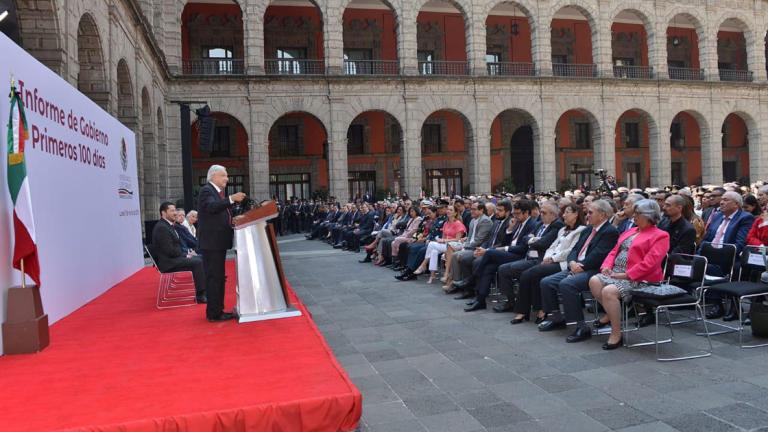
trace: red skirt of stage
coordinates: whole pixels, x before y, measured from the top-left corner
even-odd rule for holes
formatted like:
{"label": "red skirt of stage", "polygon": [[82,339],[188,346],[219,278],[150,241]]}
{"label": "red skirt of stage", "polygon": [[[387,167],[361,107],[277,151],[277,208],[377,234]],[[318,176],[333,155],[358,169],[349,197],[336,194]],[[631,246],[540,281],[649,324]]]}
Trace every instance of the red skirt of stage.
{"label": "red skirt of stage", "polygon": [[[161,431],[351,431],[358,425],[362,408],[362,397],[335,358],[305,308],[289,288],[290,299],[305,313],[300,317],[243,324],[234,322],[210,323],[205,320],[205,305],[159,311],[154,307],[158,278],[155,269],[146,268],[51,327],[51,346],[39,354],[0,357],[0,431],[58,430],[63,429]],[[234,267],[230,261],[228,268],[227,305],[234,304]]]}

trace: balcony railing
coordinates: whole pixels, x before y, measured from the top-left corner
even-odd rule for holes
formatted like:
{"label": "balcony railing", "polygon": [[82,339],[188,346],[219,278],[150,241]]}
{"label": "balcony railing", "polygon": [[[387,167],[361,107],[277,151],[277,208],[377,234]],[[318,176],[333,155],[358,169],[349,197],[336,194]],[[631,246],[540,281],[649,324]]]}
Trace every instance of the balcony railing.
{"label": "balcony railing", "polygon": [[344,60],[344,71],[345,75],[399,75],[399,61],[381,60]]}
{"label": "balcony railing", "polygon": [[624,66],[615,65],[613,68],[613,73],[615,78],[628,79],[638,79],[649,80],[654,78],[653,67],[649,66]]}
{"label": "balcony railing", "polygon": [[222,75],[244,75],[244,61],[241,59],[206,59],[204,60],[184,60],[182,63],[182,71],[184,75],[211,75],[215,76]]}
{"label": "balcony railing", "polygon": [[534,64],[530,63],[510,62],[488,62],[487,67],[488,75],[493,76],[536,76]]}
{"label": "balcony railing", "polygon": [[464,76],[469,75],[470,68],[468,62],[462,61],[421,61],[418,63],[419,75],[426,75],[457,76]]}
{"label": "balcony railing", "polygon": [[726,81],[749,82],[753,82],[753,72],[746,70],[737,70],[719,69],[719,75],[720,81]]}
{"label": "balcony railing", "polygon": [[704,80],[704,69],[695,68],[668,67],[669,78],[673,80]]}
{"label": "balcony railing", "polygon": [[569,64],[553,63],[553,76],[588,78],[594,78],[598,76],[597,71],[597,66],[594,64]]}
{"label": "balcony railing", "polygon": [[265,73],[268,75],[325,75],[325,66],[323,60],[293,59],[267,59],[265,62]]}

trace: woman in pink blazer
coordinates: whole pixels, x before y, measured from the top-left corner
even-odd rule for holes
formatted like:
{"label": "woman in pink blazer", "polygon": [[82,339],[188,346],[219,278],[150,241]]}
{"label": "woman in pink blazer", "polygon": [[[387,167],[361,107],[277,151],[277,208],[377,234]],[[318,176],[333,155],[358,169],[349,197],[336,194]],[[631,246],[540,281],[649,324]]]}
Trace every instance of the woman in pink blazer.
{"label": "woman in pink blazer", "polygon": [[654,200],[642,199],[635,204],[635,227],[628,230],[620,236],[616,245],[606,258],[601,267],[601,273],[592,277],[589,283],[594,298],[602,305],[607,315],[594,323],[598,327],[611,324],[611,333],[607,342],[603,345],[603,349],[608,350],[616,349],[622,344],[620,299],[627,302],[631,297],[629,291],[646,283],[656,283],[663,280],[662,263],[669,249],[669,233],[656,227],[661,217],[660,207]]}

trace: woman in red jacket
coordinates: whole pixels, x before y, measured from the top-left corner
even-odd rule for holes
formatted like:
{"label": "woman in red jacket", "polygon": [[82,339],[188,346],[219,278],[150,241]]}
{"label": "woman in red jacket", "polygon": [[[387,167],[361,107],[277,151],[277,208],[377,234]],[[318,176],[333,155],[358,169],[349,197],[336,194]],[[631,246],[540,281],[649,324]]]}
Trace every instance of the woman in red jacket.
{"label": "woman in red jacket", "polygon": [[622,345],[621,320],[621,301],[628,301],[631,297],[629,291],[645,282],[656,283],[663,279],[662,263],[669,249],[669,233],[656,227],[661,217],[660,207],[654,200],[644,199],[635,204],[634,214],[636,227],[629,229],[620,236],[616,245],[606,258],[601,267],[601,273],[592,277],[589,284],[593,296],[605,309],[607,316],[602,318],[595,324],[599,327],[611,323],[611,333],[608,340],[602,347],[606,350],[615,349]]}
{"label": "woman in red jacket", "polygon": [[747,245],[759,246],[763,246],[768,245],[768,216],[764,212],[762,215],[756,218],[747,236]]}

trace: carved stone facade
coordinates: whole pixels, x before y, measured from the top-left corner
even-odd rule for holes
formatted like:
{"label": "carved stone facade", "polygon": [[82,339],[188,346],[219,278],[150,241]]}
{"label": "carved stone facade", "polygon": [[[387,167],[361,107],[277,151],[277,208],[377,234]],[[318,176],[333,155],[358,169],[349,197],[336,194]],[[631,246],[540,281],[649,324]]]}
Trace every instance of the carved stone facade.
{"label": "carved stone facade", "polygon": [[[533,130],[534,152],[533,176],[536,188],[548,191],[557,187],[555,124],[569,109],[583,112],[592,120],[594,166],[614,167],[616,158],[615,138],[617,121],[624,112],[634,109],[646,113],[656,126],[649,129],[651,184],[662,185],[671,183],[672,159],[668,134],[674,118],[682,111],[691,115],[700,127],[702,182],[720,183],[723,175],[722,125],[729,114],[736,114],[747,123],[750,179],[768,179],[768,109],[759,101],[768,100],[764,38],[768,25],[768,2],[748,0],[674,0],[653,2],[642,0],[518,0],[517,4],[528,16],[532,34],[532,58],[541,77],[486,77],[485,56],[487,47],[486,18],[499,2],[492,0],[459,0],[452,2],[464,16],[468,58],[474,75],[459,77],[417,76],[417,50],[434,50],[439,61],[439,25],[417,25],[417,14],[425,1],[391,1],[395,9],[398,58],[402,74],[394,77],[343,76],[343,48],[366,25],[362,21],[345,30],[341,22],[347,0],[316,0],[321,20],[278,22],[266,18],[267,0],[238,0],[242,15],[244,76],[194,77],[182,75],[182,16],[185,0],[18,0],[22,45],[32,54],[90,96],[137,133],[145,218],[155,218],[158,202],[182,197],[179,110],[172,100],[207,100],[213,110],[233,116],[245,127],[248,139],[249,192],[257,199],[269,197],[269,133],[276,121],[287,113],[304,112],[317,118],[327,133],[327,169],[331,194],[340,197],[348,196],[347,130],[356,116],[375,109],[389,113],[402,129],[401,156],[397,176],[402,187],[414,197],[423,188],[424,176],[421,140],[422,125],[433,112],[444,110],[460,113],[467,123],[464,182],[472,193],[491,191],[491,123],[507,109],[522,113]],[[602,78],[572,79],[551,76],[551,55],[567,55],[574,35],[553,35],[549,27],[555,14],[564,6],[577,5],[591,27],[592,57]],[[652,80],[614,79],[611,73],[614,46],[623,49],[623,37],[611,37],[611,26],[620,11],[633,9],[646,24],[648,60],[657,78]],[[321,53],[329,73],[323,76],[264,76],[264,59],[278,46],[265,46],[265,33]],[[753,82],[719,82],[717,32],[723,22],[735,20],[743,24],[748,68],[754,75]],[[665,33],[677,15],[685,14],[695,27],[701,68],[706,70],[703,82],[667,80],[667,60],[676,60],[692,41],[683,38],[674,46]],[[310,36],[322,32],[322,44]]]}

